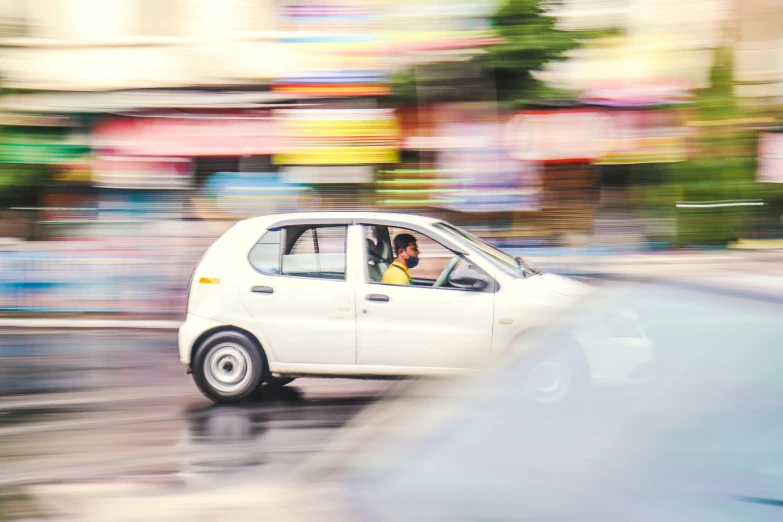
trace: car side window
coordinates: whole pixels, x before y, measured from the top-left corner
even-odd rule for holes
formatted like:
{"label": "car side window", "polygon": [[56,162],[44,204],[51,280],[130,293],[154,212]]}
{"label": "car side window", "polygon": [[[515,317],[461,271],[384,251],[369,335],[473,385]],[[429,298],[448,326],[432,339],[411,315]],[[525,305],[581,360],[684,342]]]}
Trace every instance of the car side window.
{"label": "car side window", "polygon": [[267,231],[249,253],[249,260],[252,266],[262,273],[269,275],[276,275],[280,274],[280,249],[282,233],[280,229]]}
{"label": "car side window", "polygon": [[[434,239],[419,232],[397,227],[382,227],[384,234],[379,234],[376,226],[374,231],[370,226],[365,226],[365,240],[367,244],[367,251],[368,269],[365,276],[368,283],[381,283],[383,275],[389,268],[389,261],[394,260],[393,244],[394,238],[400,234],[411,234],[416,240],[419,251],[419,261],[415,268],[409,270],[411,277],[410,286],[438,289],[464,289],[451,283],[449,276],[457,270],[471,269],[486,277],[492,279],[486,272],[462,256],[455,253]],[[485,291],[493,291],[494,285],[488,285]]]}
{"label": "car side window", "polygon": [[311,227],[289,227],[285,229],[285,246],[282,258],[282,275],[328,279],[345,280],[346,266],[346,250],[347,226],[327,226]]}
{"label": "car side window", "polygon": [[397,235],[405,233],[413,235],[416,240],[420,252],[419,257],[419,263],[415,268],[410,270],[410,274],[415,279],[414,283],[418,286],[431,286],[448,265],[450,261],[454,256],[454,253],[436,241],[420,233],[402,228],[392,227],[388,228],[390,243],[390,248],[392,251],[392,260],[397,255],[393,250],[393,243],[394,239]]}

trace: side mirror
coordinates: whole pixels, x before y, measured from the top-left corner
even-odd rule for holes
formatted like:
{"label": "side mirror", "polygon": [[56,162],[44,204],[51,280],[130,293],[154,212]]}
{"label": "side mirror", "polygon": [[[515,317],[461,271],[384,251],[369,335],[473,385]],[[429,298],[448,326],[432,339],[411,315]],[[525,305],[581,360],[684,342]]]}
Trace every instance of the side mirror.
{"label": "side mirror", "polygon": [[449,276],[449,283],[453,286],[457,288],[465,289],[482,290],[488,286],[491,281],[489,277],[471,268],[454,270]]}

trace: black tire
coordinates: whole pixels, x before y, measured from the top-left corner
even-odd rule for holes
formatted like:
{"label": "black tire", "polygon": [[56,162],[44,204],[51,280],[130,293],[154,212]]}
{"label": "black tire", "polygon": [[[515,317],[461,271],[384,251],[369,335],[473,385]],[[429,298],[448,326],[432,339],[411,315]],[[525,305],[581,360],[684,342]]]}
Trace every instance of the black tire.
{"label": "black tire", "polygon": [[271,377],[265,381],[265,385],[272,387],[282,387],[287,385],[295,380],[295,378],[277,377]]}
{"label": "black tire", "polygon": [[205,396],[217,403],[237,403],[250,396],[259,387],[266,372],[264,358],[255,342],[242,333],[230,331],[218,333],[206,339],[197,349],[193,365],[193,374],[196,385]]}

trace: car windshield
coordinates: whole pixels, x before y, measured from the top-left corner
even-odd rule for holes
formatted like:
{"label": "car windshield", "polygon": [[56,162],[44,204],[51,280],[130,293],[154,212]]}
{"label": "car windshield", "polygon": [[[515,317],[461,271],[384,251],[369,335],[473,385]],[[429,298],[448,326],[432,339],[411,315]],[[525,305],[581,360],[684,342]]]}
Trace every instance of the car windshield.
{"label": "car windshield", "polygon": [[470,233],[452,225],[441,222],[434,225],[437,229],[457,238],[462,241],[466,242],[482,253],[487,260],[505,273],[513,277],[529,277],[541,273],[535,266],[519,257],[515,258],[511,256],[494,246]]}
{"label": "car windshield", "polygon": [[[401,418],[385,417],[370,445],[351,449],[350,461],[356,464],[341,479],[351,499],[372,520],[587,520],[614,522],[633,520],[776,520],[780,507],[759,507],[783,501],[780,488],[783,466],[783,395],[782,304],[668,285],[635,285],[599,293],[566,319],[527,339],[496,369],[432,387],[426,401],[421,390],[393,403]],[[533,388],[552,391],[567,381],[575,385],[569,399],[537,400]],[[589,373],[578,382],[554,369],[563,364]]]}

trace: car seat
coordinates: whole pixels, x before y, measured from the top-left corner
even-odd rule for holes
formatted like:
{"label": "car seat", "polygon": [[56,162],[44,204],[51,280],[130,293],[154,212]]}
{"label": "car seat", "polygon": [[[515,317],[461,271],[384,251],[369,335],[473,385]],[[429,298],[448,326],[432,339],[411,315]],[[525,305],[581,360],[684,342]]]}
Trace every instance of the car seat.
{"label": "car seat", "polygon": [[371,282],[381,282],[383,275],[390,265],[390,250],[387,244],[381,241],[376,245],[371,239],[367,238],[368,266],[368,274]]}

